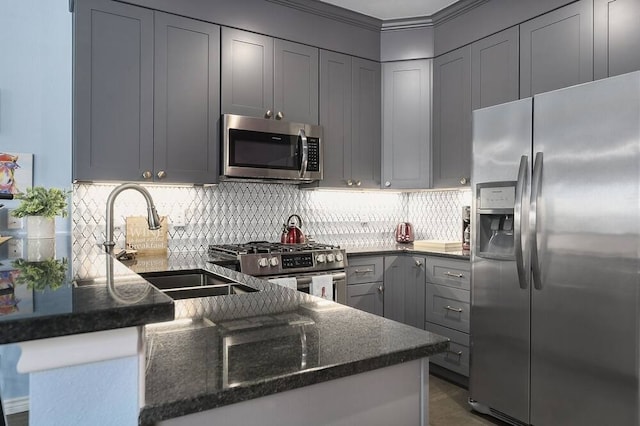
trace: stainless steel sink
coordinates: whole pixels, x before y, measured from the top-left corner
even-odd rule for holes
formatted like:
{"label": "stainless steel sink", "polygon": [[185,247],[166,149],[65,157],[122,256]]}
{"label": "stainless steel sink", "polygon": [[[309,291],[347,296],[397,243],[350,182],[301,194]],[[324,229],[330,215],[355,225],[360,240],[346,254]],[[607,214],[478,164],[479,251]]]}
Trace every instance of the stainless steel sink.
{"label": "stainless steel sink", "polygon": [[253,288],[204,271],[176,271],[145,273],[139,275],[163,292],[175,300],[191,298],[217,296],[237,294],[242,294],[259,291]]}

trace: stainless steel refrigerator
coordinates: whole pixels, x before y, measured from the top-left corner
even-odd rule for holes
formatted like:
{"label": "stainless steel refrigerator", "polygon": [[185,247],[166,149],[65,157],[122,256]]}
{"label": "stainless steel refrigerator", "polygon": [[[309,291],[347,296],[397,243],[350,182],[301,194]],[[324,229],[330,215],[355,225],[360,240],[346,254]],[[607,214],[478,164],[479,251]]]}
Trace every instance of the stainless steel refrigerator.
{"label": "stainless steel refrigerator", "polygon": [[472,188],[473,193],[471,342],[470,399],[472,406],[514,424],[552,425],[640,425],[640,71],[534,96],[530,98],[474,111]]}

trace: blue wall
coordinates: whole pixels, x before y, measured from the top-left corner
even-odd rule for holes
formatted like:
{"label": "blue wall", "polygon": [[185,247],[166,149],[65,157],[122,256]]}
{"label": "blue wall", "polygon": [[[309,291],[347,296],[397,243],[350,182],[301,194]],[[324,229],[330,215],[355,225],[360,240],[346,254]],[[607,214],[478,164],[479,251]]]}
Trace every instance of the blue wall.
{"label": "blue wall", "polygon": [[[72,15],[68,10],[68,0],[0,0],[0,151],[34,153],[34,185],[71,189],[72,133]],[[70,232],[70,219],[56,218],[57,232]],[[3,202],[8,207],[16,207],[17,201]]]}

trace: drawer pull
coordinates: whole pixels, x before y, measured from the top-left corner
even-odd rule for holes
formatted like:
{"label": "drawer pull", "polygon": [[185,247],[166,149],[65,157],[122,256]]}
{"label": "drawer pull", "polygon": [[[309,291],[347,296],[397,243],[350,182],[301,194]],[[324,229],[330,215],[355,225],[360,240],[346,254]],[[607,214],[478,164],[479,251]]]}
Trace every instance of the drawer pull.
{"label": "drawer pull", "polygon": [[446,355],[450,355],[449,354],[456,356],[461,357],[463,353],[462,351],[457,351],[447,350]]}
{"label": "drawer pull", "polygon": [[461,278],[465,277],[464,276],[463,274],[459,273],[460,274],[455,274],[447,271],[443,274],[450,277]]}
{"label": "drawer pull", "polygon": [[371,269],[360,270],[356,269],[354,272],[357,274],[373,273],[374,271]]}
{"label": "drawer pull", "polygon": [[455,312],[460,313],[464,312],[462,308],[454,308],[448,305],[444,307],[444,309]]}
{"label": "drawer pull", "polygon": [[377,289],[379,293],[383,293],[384,292],[384,288],[381,284]]}

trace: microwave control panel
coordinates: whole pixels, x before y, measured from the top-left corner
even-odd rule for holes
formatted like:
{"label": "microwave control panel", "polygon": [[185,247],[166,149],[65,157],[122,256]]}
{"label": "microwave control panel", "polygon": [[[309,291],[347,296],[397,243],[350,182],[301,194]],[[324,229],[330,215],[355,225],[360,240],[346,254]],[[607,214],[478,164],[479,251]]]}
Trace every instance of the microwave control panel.
{"label": "microwave control panel", "polygon": [[307,170],[310,171],[316,171],[316,172],[320,170],[320,159],[319,155],[320,155],[319,151],[320,143],[318,138],[308,137],[308,163]]}

